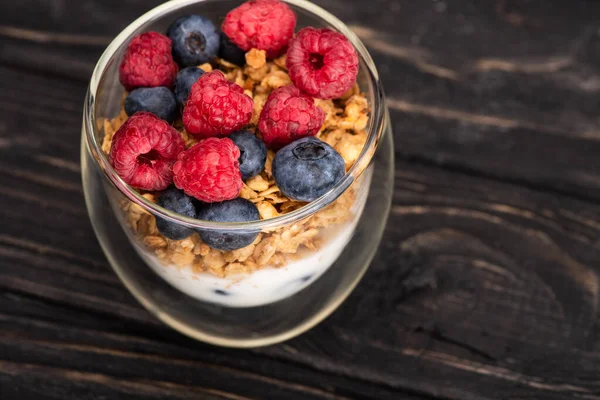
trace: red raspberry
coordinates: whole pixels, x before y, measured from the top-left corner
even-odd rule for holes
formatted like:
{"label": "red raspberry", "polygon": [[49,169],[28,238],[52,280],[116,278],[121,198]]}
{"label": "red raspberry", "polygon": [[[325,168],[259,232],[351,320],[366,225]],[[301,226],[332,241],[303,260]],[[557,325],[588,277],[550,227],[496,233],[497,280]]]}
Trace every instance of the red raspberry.
{"label": "red raspberry", "polygon": [[169,87],[173,86],[178,70],[178,66],[172,58],[171,49],[171,45],[172,41],[166,36],[156,32],[148,32],[135,37],[131,42],[128,47],[119,68],[119,75],[120,81],[128,91],[138,87],[151,87],[164,86]]}
{"label": "red raspberry", "polygon": [[317,98],[330,99],[339,97],[354,85],[358,71],[358,57],[354,48],[344,35],[326,28],[320,29],[309,27],[301,30],[294,39],[290,41],[286,63],[290,77],[296,86],[306,93]]}
{"label": "red raspberry", "polygon": [[186,129],[189,133],[198,135],[202,137],[225,136],[241,128],[250,122],[253,110],[253,102],[251,98],[243,93],[243,89],[240,86],[226,80],[224,74],[220,71],[214,71],[203,75],[192,85],[187,103],[184,108],[182,119]]}
{"label": "red raspberry", "polygon": [[138,112],[131,116],[114,135],[110,151],[110,161],[117,174],[128,184],[136,188],[151,191],[166,189],[173,181],[172,165],[177,158],[178,154],[185,150],[185,144],[180,134],[170,125],[149,112]]}
{"label": "red raspberry", "polygon": [[316,135],[323,124],[325,117],[324,111],[319,107],[314,104],[314,99],[301,92],[299,89],[292,85],[288,85],[274,90],[269,96],[260,115],[258,127],[262,135],[263,140],[268,147],[278,148],[283,146],[303,137]]}
{"label": "red raspberry", "polygon": [[251,0],[229,12],[222,25],[222,30],[229,39],[244,51],[254,48],[266,51],[269,58],[273,58],[283,53],[294,33],[296,22],[296,15],[286,4],[278,0]]}
{"label": "red raspberry", "polygon": [[243,185],[238,159],[240,155],[239,148],[229,139],[207,138],[180,154],[173,168],[175,186],[183,190],[188,195],[207,203],[217,202],[234,199],[239,195]]}

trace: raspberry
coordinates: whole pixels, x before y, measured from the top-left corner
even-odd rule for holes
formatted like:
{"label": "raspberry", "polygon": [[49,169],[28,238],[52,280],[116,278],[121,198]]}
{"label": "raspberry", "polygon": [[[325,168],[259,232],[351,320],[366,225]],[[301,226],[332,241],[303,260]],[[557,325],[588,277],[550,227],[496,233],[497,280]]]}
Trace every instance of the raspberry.
{"label": "raspberry", "polygon": [[273,58],[283,53],[294,33],[296,22],[296,15],[286,4],[278,0],[251,0],[234,9],[228,13],[222,25],[222,30],[232,42],[245,51],[255,48],[266,51],[269,58]]}
{"label": "raspberry", "polygon": [[171,50],[171,39],[157,32],[148,32],[135,37],[131,42],[128,47],[119,68],[119,75],[120,81],[128,91],[138,87],[153,87],[162,86],[171,87],[173,84],[178,71],[178,67],[172,57]]}
{"label": "raspberry", "polygon": [[184,109],[182,119],[187,132],[203,137],[226,136],[248,124],[251,118],[253,110],[253,102],[251,98],[243,93],[243,89],[240,86],[226,80],[224,74],[220,71],[214,71],[202,75],[192,86]]}
{"label": "raspberry", "polygon": [[320,29],[309,27],[301,30],[295,38],[290,41],[286,63],[290,77],[296,86],[309,95],[323,99],[331,99],[339,97],[354,85],[358,71],[358,57],[354,48],[344,35],[326,28]]}
{"label": "raspberry", "polygon": [[198,143],[189,149],[181,153],[173,167],[175,186],[191,196],[201,201],[209,203],[230,200],[238,197],[243,185],[239,164],[240,151],[236,145],[229,139],[208,138]]}
{"label": "raspberry", "polygon": [[262,135],[263,140],[268,147],[278,148],[283,146],[303,137],[316,135],[324,122],[325,114],[323,110],[314,104],[314,100],[292,85],[288,85],[275,90],[270,94],[260,115],[258,127]]}
{"label": "raspberry", "polygon": [[148,112],[138,112],[130,117],[115,134],[113,138],[110,153],[110,161],[117,174],[128,184],[136,188],[151,191],[162,190],[168,187],[173,181],[172,166],[178,156],[185,148],[185,144],[179,133],[170,125],[153,114]]}

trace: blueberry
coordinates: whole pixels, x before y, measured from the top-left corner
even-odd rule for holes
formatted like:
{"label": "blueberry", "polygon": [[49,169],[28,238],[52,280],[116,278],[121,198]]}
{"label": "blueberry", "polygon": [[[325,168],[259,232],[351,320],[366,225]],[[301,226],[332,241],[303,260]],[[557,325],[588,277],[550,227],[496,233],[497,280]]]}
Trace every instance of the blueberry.
{"label": "blueberry", "polygon": [[202,69],[195,67],[187,67],[180,70],[176,77],[175,84],[175,95],[177,103],[179,107],[183,107],[183,106],[187,100],[192,86],[204,72]]}
{"label": "blueberry", "polygon": [[216,56],[219,48],[219,34],[213,23],[208,18],[198,15],[189,15],[178,18],[168,29],[167,35],[172,41],[172,53],[175,60],[181,67],[194,66],[209,62]]}
{"label": "blueberry", "polygon": [[245,58],[245,51],[238,47],[222,32],[220,32],[220,40],[219,57],[229,62],[239,66],[243,66],[246,63]]}
{"label": "blueberry", "polygon": [[333,148],[326,143],[313,137],[306,137],[295,141],[284,147],[277,152],[273,161],[272,172],[276,183],[283,194],[292,199],[307,202],[315,200],[331,189],[345,174],[345,165],[342,156]]}
{"label": "blueberry", "polygon": [[125,100],[124,105],[125,112],[130,116],[137,112],[142,111],[150,112],[162,119],[170,123],[174,121],[176,114],[177,107],[175,98],[172,92],[167,87],[156,87],[152,88],[139,88],[131,91]]}
{"label": "blueberry", "polygon": [[235,144],[239,148],[240,152],[239,162],[243,181],[257,175],[263,170],[265,164],[267,152],[266,146],[263,141],[259,139],[256,135],[248,131],[239,131],[231,134],[229,137]]}
{"label": "blueberry", "polygon": [[[157,201],[158,205],[169,210],[187,217],[196,218],[196,210],[192,198],[188,196],[181,190],[174,188],[170,188],[161,193]],[[160,233],[166,237],[173,240],[182,240],[188,237],[194,232],[193,229],[168,221],[162,218],[156,218],[156,224]]]}
{"label": "blueberry", "polygon": [[[255,205],[251,202],[242,198],[235,199],[218,203],[206,203],[198,208],[197,218],[203,220],[217,222],[243,222],[260,220],[260,215]],[[249,245],[258,237],[258,232],[247,232],[217,231],[199,230],[198,232],[202,241],[212,248],[227,251],[239,249]]]}

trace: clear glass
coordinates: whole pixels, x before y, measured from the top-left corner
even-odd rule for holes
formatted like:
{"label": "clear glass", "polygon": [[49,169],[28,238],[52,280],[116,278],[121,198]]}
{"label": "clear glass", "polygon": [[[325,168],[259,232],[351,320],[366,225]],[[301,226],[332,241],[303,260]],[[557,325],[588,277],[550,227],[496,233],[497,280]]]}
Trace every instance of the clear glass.
{"label": "clear glass", "polygon": [[[182,15],[197,13],[218,21],[240,3],[235,0],[172,0],[150,11],[131,24],[110,44],[96,66],[85,101],[82,134],[82,175],[87,206],[94,229],[110,263],[132,294],[150,311],[167,324],[187,335],[206,342],[231,347],[250,347],[272,344],[298,335],[328,316],[349,294],[365,272],[378,246],[390,207],[393,183],[393,149],[391,129],[383,92],[373,63],[364,46],[346,26],[330,14],[311,3],[301,0],[287,0],[298,16],[298,29],[306,26],[329,27],[344,33],[356,47],[360,60],[358,85],[367,98],[370,109],[367,140],[360,155],[344,177],[334,188],[317,200],[274,218],[245,223],[216,223],[187,218],[163,209],[131,188],[114,172],[101,148],[103,134],[102,121],[119,115],[123,90],[118,80],[118,64],[130,39],[140,33],[152,30],[164,32],[170,23]],[[197,233],[186,241],[162,243],[160,235],[154,235],[156,217],[198,230],[226,232],[233,234],[260,234],[260,240],[248,252],[253,263],[267,266],[250,272],[239,263],[226,262],[241,255],[209,250],[199,242]],[[310,241],[302,240],[302,235],[312,236]]]}

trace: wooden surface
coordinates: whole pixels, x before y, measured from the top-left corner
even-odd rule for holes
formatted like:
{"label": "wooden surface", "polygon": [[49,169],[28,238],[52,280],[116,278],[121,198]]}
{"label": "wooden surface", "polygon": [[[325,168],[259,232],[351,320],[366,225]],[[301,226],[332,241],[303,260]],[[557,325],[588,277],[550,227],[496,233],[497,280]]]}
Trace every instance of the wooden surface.
{"label": "wooden surface", "polygon": [[109,267],[97,243],[86,214],[80,181],[79,144],[82,102],[93,65],[110,39],[134,18],[161,0],[23,0],[0,2],[0,384],[0,399],[420,399],[600,399],[600,331],[598,324],[600,280],[600,2],[577,0],[324,0],[316,1],[352,26],[371,50],[385,84],[395,131],[397,166],[393,209],[383,242],[373,265],[354,293],[329,319],[301,337],[273,347],[244,351],[217,348],[190,341],[159,323],[137,304]]}

